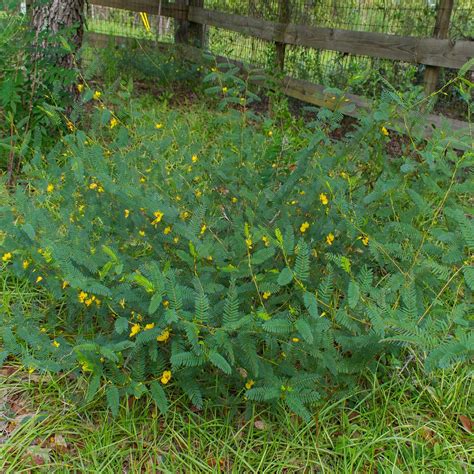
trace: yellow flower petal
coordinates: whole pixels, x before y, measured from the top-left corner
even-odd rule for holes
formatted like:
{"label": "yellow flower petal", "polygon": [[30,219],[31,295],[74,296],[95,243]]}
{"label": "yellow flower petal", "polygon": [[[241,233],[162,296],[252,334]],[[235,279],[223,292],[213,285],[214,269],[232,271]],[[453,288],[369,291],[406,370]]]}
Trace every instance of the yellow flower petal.
{"label": "yellow flower petal", "polygon": [[247,381],[245,385],[246,389],[249,390],[252,388],[255,383],[255,381],[251,379]]}
{"label": "yellow flower petal", "polygon": [[170,335],[170,333],[169,329],[165,329],[158,337],[157,335],[157,341],[160,342],[165,342],[169,339]]}
{"label": "yellow flower petal", "polygon": [[131,338],[133,337],[141,331],[141,327],[140,324],[134,324],[131,329],[131,331],[129,335],[130,339]]}
{"label": "yellow flower petal", "polygon": [[308,229],[310,226],[311,225],[307,222],[304,222],[300,227],[300,231],[301,233],[305,233]]}
{"label": "yellow flower petal", "polygon": [[329,201],[329,200],[326,194],[325,193],[321,193],[319,196],[320,202],[324,205],[328,205]]}
{"label": "yellow flower petal", "polygon": [[171,371],[164,371],[160,380],[162,384],[166,385],[170,380],[172,376],[172,375]]}
{"label": "yellow flower petal", "polygon": [[329,233],[326,238],[326,242],[328,245],[332,245],[335,239],[335,237],[333,233]]}

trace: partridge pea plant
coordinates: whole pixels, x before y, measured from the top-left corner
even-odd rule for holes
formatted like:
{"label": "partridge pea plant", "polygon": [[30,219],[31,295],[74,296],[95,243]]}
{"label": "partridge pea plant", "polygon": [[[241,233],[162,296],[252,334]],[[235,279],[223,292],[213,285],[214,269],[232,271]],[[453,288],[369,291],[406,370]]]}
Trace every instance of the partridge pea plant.
{"label": "partridge pea plant", "polygon": [[195,406],[201,406],[205,397],[239,397],[247,403],[279,404],[307,419],[312,405],[336,389],[345,390],[355,383],[361,370],[410,350],[431,369],[471,357],[474,344],[469,314],[474,278],[472,263],[474,232],[468,213],[468,172],[473,154],[453,150],[448,135],[438,132],[426,144],[415,136],[399,157],[386,152],[391,133],[377,114],[366,117],[344,140],[335,141],[327,135],[328,114],[320,116],[308,125],[281,130],[271,122],[248,123],[237,110],[218,114],[145,111],[134,103],[108,103],[97,93],[97,105],[88,132],[75,125],[45,156],[38,150],[13,194],[0,207],[0,268],[12,279],[29,282],[42,296],[33,306],[18,301],[2,307],[0,364],[8,358],[17,358],[32,371],[76,371],[89,380],[88,400],[104,385],[110,409],[116,414],[121,397],[152,397],[163,412],[167,409],[170,386],[184,392]]}

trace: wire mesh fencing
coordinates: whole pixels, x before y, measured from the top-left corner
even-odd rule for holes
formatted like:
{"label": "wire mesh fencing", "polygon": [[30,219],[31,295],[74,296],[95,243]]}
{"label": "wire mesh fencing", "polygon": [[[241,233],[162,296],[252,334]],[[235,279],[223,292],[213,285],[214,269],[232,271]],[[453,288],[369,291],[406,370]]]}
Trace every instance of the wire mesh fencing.
{"label": "wire mesh fencing", "polygon": [[[272,21],[331,28],[419,37],[433,37],[439,1],[433,0],[289,0],[285,2],[281,0],[206,0],[206,8]],[[401,91],[411,90],[415,86],[422,87],[425,67],[424,65],[297,46],[287,45],[283,72],[293,77],[307,80],[329,87],[334,87],[371,98],[377,97],[388,84]],[[209,47],[213,53],[224,55],[265,68],[274,69],[276,54],[274,43],[217,28],[210,28]],[[474,0],[455,0],[449,34],[451,39],[474,39]],[[468,109],[454,86],[444,90],[443,112],[453,117],[464,118]],[[440,75],[440,87],[457,73],[445,68]]]}
{"label": "wire mesh fencing", "polygon": [[126,10],[90,4],[87,9],[86,16],[86,25],[88,30],[94,32],[118,36],[146,39],[152,39],[164,42],[174,42],[174,20],[165,16],[155,15],[144,15],[139,13]]}
{"label": "wire mesh fencing", "polygon": [[[416,37],[433,37],[439,0],[205,0],[204,7],[212,10],[236,14],[270,21],[358,31],[373,32]],[[401,91],[410,90],[414,85],[422,87],[425,66],[417,64],[305,47],[287,45],[283,73],[299,79],[304,79],[329,87],[335,87],[372,98],[377,97],[388,84]],[[94,5],[89,5],[87,23],[89,30],[114,35],[153,39],[164,42],[174,42],[175,20],[157,15],[147,15],[146,20],[138,13]],[[206,46],[212,53],[247,63],[259,67],[274,70],[277,63],[277,49],[274,43],[240,33],[216,27],[208,27]],[[474,39],[474,0],[455,0],[448,36],[453,39]],[[445,89],[444,112],[454,117],[464,118],[466,110],[455,87]],[[445,68],[441,73],[439,87],[448,81],[457,72]]]}

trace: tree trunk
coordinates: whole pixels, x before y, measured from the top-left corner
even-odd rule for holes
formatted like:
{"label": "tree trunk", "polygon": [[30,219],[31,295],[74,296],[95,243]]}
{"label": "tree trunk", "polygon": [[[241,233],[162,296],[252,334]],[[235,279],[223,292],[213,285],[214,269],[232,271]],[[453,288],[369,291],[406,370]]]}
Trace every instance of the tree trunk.
{"label": "tree trunk", "polygon": [[69,39],[72,48],[71,52],[63,54],[55,58],[57,65],[65,68],[72,69],[75,65],[74,52],[78,50],[82,44],[84,29],[84,8],[85,0],[48,0],[46,3],[41,0],[36,0],[33,2],[32,17],[32,25],[35,32],[38,47],[44,50],[49,46],[57,45],[55,38],[56,34],[65,29],[72,30],[72,33]]}

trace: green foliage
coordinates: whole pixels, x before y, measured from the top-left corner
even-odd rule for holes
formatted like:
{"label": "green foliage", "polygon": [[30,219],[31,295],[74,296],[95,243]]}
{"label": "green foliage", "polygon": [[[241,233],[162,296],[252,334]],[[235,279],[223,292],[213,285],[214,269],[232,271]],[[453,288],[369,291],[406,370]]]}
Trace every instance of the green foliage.
{"label": "green foliage", "polygon": [[[402,157],[389,156],[384,146],[388,139],[381,130],[386,121],[369,115],[343,139],[335,142],[325,133],[327,116],[318,118],[296,132],[284,132],[244,111],[199,117],[199,127],[171,113],[165,118],[137,111],[133,104],[104,101],[104,106],[92,110],[90,128],[69,134],[43,156],[39,151],[25,170],[24,180],[0,209],[2,270],[48,295],[43,307],[31,312],[20,303],[2,309],[2,358],[15,357],[36,370],[83,372],[89,379],[88,400],[104,385],[109,408],[116,414],[121,397],[151,397],[162,412],[166,412],[168,385],[179,387],[196,407],[217,393],[209,389],[209,377],[215,377],[226,396],[246,397],[248,403],[280,404],[308,420],[311,406],[336,387],[343,390],[356,383],[362,369],[374,367],[380,358],[409,346],[426,357],[426,368],[442,367],[473,356],[469,300],[472,295],[472,224],[468,216],[466,175],[472,164],[472,153],[453,151],[447,132],[437,130],[426,144],[414,134]],[[128,88],[121,93],[128,100]]]}
{"label": "green foliage", "polygon": [[42,147],[43,152],[53,146],[61,132],[67,131],[68,123],[72,126],[72,121],[79,120],[80,108],[73,105],[77,71],[62,68],[58,64],[58,60],[71,50],[67,39],[75,32],[69,31],[50,32],[45,31],[36,37],[29,24],[29,16],[22,14],[19,0],[1,0],[0,5],[0,169],[7,169],[11,177],[18,173],[24,161],[32,158],[32,151]]}

